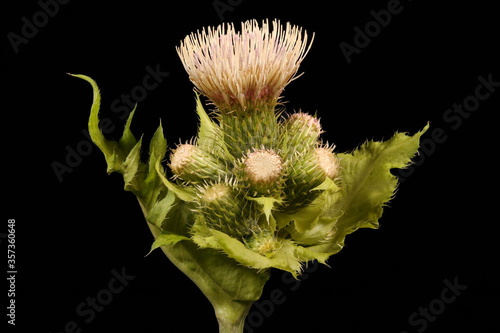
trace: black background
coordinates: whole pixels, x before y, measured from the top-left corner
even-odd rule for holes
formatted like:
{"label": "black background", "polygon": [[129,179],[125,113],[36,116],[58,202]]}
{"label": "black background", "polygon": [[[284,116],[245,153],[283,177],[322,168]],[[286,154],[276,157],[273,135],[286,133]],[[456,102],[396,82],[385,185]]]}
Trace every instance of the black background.
{"label": "black background", "polygon": [[[299,285],[280,271],[274,271],[261,299],[267,301],[272,290],[279,289],[287,300],[266,310],[251,308],[253,332],[418,332],[491,332],[496,329],[499,294],[495,269],[497,262],[498,187],[497,136],[500,87],[455,129],[442,118],[447,110],[475,93],[479,75],[500,82],[498,43],[499,27],[497,10],[488,4],[461,2],[401,1],[402,10],[348,64],[339,46],[342,41],[353,45],[354,29],[374,20],[369,11],[387,8],[388,1],[289,2],[240,0],[222,14],[224,21],[272,18],[289,21],[315,33],[314,45],[300,68],[305,74],[287,87],[284,94],[288,111],[300,109],[318,114],[326,131],[324,139],[336,144],[338,151],[349,151],[367,139],[386,140],[396,131],[414,133],[431,121],[431,130],[423,138],[427,144],[380,220],[380,230],[360,230],[348,237],[344,249],[329,260],[330,267],[311,266]],[[68,322],[74,321],[82,332],[217,332],[217,324],[210,305],[197,288],[158,251],[144,258],[153,240],[134,196],[123,190],[120,175],[106,175],[104,158],[95,146],[71,170],[58,178],[53,168],[54,162],[66,164],[68,149],[87,148],[84,132],[92,99],[90,85],[65,73],[87,74],[96,80],[102,92],[101,113],[120,129],[124,122],[110,109],[113,101],[142,83],[148,66],[170,73],[139,105],[131,130],[148,141],[161,119],[170,147],[195,135],[196,125],[192,87],[174,49],[185,35],[204,26],[222,23],[213,1],[115,2],[69,1],[15,52],[7,37],[9,31],[20,35],[24,16],[29,20],[42,9],[36,1],[21,1],[2,11],[5,23],[2,43],[3,89],[3,179],[7,184],[3,198],[3,234],[8,218],[16,218],[17,313],[15,331],[63,332]],[[88,324],[75,308],[106,288],[115,270],[135,277]],[[427,327],[410,325],[408,316],[440,298],[445,279],[468,287]],[[432,139],[432,129],[442,130],[448,139],[439,143]],[[118,128],[109,137],[119,136]]]}

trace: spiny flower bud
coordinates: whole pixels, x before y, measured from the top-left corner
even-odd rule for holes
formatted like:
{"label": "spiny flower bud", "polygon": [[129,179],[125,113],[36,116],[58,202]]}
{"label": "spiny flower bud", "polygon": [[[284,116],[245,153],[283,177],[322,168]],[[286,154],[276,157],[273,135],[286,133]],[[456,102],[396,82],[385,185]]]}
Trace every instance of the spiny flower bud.
{"label": "spiny flower bud", "polygon": [[325,175],[331,179],[334,179],[338,175],[339,169],[339,165],[338,160],[334,154],[331,149],[321,147],[316,148],[315,152],[318,159],[319,166],[322,168],[325,173]]}
{"label": "spiny flower bud", "polygon": [[280,243],[276,236],[271,231],[263,230],[255,233],[247,239],[245,243],[246,243],[247,247],[260,254],[269,256],[276,252],[280,248]]}
{"label": "spiny flower bud", "polygon": [[175,176],[183,180],[195,183],[210,179],[214,180],[219,178],[224,172],[224,165],[212,155],[191,144],[181,144],[172,152],[170,160],[170,167]]}
{"label": "spiny flower bud", "polygon": [[207,226],[223,232],[233,237],[242,239],[251,233],[257,224],[255,219],[251,218],[252,214],[250,205],[230,184],[219,183],[198,187],[199,196],[198,203],[198,210]]}
{"label": "spiny flower bud", "polygon": [[320,147],[303,154],[296,154],[294,157],[287,170],[287,176],[284,187],[285,199],[280,209],[289,213],[296,211],[307,206],[322,193],[315,189],[325,181],[326,177],[333,179],[337,175],[338,169],[338,162],[332,151],[326,148]]}
{"label": "spiny flower bud", "polygon": [[304,153],[316,147],[318,142],[319,137],[322,132],[322,129],[318,118],[303,112],[299,112],[290,115],[282,124],[281,129],[281,144],[283,151],[283,156],[289,158],[298,153]]}
{"label": "spiny flower bud", "polygon": [[278,189],[283,172],[283,160],[278,154],[271,150],[261,149],[260,150],[256,150],[248,154],[244,160],[243,170],[251,188],[259,194],[271,194],[277,187]]}

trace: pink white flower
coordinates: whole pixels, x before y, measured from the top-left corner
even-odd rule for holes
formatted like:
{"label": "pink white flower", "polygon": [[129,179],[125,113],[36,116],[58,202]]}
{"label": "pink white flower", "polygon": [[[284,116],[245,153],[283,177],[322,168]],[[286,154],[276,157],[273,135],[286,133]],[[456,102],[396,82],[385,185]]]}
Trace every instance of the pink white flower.
{"label": "pink white flower", "polygon": [[260,26],[256,20],[250,20],[241,23],[241,31],[236,31],[233,24],[222,24],[216,27],[210,27],[189,35],[183,40],[177,50],[183,64],[191,80],[199,91],[206,96],[223,112],[242,111],[265,108],[274,108],[278,101],[285,86],[300,75],[297,75],[299,66],[309,50],[311,45],[308,41],[307,33],[300,28],[289,23],[283,27],[277,19],[270,24],[266,19]]}

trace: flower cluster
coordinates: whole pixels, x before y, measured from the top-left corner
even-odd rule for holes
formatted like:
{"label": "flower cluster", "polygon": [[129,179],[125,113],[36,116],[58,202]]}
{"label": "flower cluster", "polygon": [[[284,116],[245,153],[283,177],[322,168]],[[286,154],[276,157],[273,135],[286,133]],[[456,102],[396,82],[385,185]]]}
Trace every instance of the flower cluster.
{"label": "flower cluster", "polygon": [[[334,182],[339,176],[339,164],[332,147],[322,143],[319,135],[323,132],[318,118],[303,112],[297,112],[282,118],[277,108],[280,96],[285,86],[297,76],[298,67],[309,50],[307,33],[289,23],[284,27],[276,20],[272,22],[272,28],[266,19],[260,27],[256,20],[242,22],[241,31],[236,32],[232,24],[218,26],[187,36],[177,50],[191,80],[200,92],[209,98],[215,106],[216,122],[211,123],[213,137],[209,144],[184,144],[177,147],[171,155],[170,164],[174,177],[182,187],[192,189],[196,195],[196,224],[193,228],[195,235],[198,230],[218,230],[244,243],[249,248],[261,254],[274,253],[284,238],[292,239],[285,230],[274,221],[276,213],[291,214],[312,204],[324,190],[321,185],[327,181]],[[198,245],[207,246],[204,240]],[[325,238],[330,230],[324,230]]]}
{"label": "flower cluster", "polygon": [[[280,230],[272,230],[265,211],[259,201],[265,197],[272,203],[271,212],[293,213],[311,204],[323,191],[319,186],[327,180],[334,181],[339,175],[339,164],[332,147],[322,144],[320,140],[321,127],[317,118],[302,112],[291,114],[288,118],[278,121],[270,126],[277,128],[276,136],[277,140],[271,144],[266,144],[257,138],[254,146],[236,156],[229,154],[217,154],[216,145],[228,145],[223,140],[224,135],[219,135],[221,142],[212,141],[212,145],[195,145],[188,143],[179,145],[170,155],[170,164],[174,177],[182,187],[193,189],[196,194],[196,200],[198,217],[197,221],[245,242],[250,238],[254,239],[262,233],[265,237]],[[226,127],[226,131],[235,130],[225,134],[232,137],[242,137],[240,129]],[[216,126],[217,131],[221,131],[221,126]],[[231,151],[231,147],[226,148]]]}

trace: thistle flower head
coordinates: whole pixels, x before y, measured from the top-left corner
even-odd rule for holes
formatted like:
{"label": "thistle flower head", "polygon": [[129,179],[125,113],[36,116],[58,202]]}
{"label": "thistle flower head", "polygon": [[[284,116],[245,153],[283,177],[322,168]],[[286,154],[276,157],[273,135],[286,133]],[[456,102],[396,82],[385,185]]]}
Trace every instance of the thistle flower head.
{"label": "thistle flower head", "polygon": [[263,21],[261,27],[256,20],[242,22],[241,31],[237,32],[232,24],[222,24],[217,27],[210,27],[187,36],[176,49],[191,80],[199,91],[210,99],[222,112],[241,111],[264,108],[274,108],[285,86],[298,76],[297,72],[300,64],[310,48],[307,33],[303,33],[301,28],[287,23],[284,28],[277,19],[272,22],[272,28],[267,20]]}

